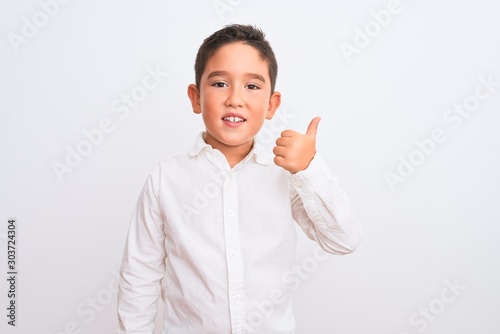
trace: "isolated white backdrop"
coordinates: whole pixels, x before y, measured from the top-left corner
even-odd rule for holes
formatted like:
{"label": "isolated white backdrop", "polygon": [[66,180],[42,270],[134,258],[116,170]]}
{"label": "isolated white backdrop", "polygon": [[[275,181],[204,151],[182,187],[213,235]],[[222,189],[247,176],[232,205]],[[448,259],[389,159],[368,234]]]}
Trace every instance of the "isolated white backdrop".
{"label": "isolated white backdrop", "polygon": [[[6,225],[9,217],[18,218],[18,259],[19,267],[17,327],[6,325],[7,281],[0,282],[1,333],[113,333],[117,328],[115,280],[133,207],[148,173],[157,161],[191,146],[197,133],[204,128],[200,117],[192,113],[186,94],[186,86],[194,81],[193,63],[197,49],[204,38],[227,23],[253,23],[264,29],[277,55],[279,70],[277,89],[283,93],[282,124],[303,132],[314,115],[322,116],[318,134],[319,150],[357,208],[364,230],[364,240],[354,255],[331,257],[308,275],[294,295],[297,333],[339,334],[500,333],[499,189],[500,151],[500,36],[499,5],[492,1],[423,0],[331,1],[247,1],[243,0],[151,1],[0,1],[0,240],[2,278],[6,271]],[[103,121],[108,133],[59,181],[53,169],[54,162],[65,164],[66,155],[86,138],[82,132],[97,128]],[[138,93],[149,68],[169,73],[126,115],[122,94]],[[316,246],[299,231],[298,263],[311,255]],[[420,152],[415,140],[425,141],[441,128],[441,139],[427,156]],[[375,14],[386,8],[393,9],[390,22],[376,23]],[[466,118],[448,109],[465,102],[472,111]],[[478,89],[483,99],[474,98],[481,77],[498,83]],[[52,16],[44,15],[42,5],[52,3]],[[418,167],[400,166],[402,159],[411,159]],[[393,186],[385,179],[392,172]]]}

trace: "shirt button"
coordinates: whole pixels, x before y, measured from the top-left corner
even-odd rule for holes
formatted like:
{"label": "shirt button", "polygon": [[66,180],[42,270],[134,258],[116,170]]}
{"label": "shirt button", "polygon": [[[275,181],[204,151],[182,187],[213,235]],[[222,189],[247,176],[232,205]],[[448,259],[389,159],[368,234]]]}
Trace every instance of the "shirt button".
{"label": "shirt button", "polygon": [[241,296],[237,293],[233,295],[233,299],[236,300],[238,300],[240,297]]}
{"label": "shirt button", "polygon": [[233,217],[234,215],[234,211],[232,210],[228,210],[227,213],[229,217]]}
{"label": "shirt button", "polygon": [[230,258],[233,259],[236,257],[236,251],[235,253],[234,251],[230,253]]}

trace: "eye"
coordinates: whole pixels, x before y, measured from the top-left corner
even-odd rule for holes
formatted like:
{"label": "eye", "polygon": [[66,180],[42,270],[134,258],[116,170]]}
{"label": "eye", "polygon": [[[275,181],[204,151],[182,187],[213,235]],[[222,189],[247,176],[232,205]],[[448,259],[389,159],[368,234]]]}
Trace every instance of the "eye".
{"label": "eye", "polygon": [[216,82],[211,85],[218,88],[222,88],[227,87],[227,84],[223,82],[219,81],[220,82]]}
{"label": "eye", "polygon": [[256,90],[260,89],[260,87],[254,84],[249,84],[245,87],[251,90]]}

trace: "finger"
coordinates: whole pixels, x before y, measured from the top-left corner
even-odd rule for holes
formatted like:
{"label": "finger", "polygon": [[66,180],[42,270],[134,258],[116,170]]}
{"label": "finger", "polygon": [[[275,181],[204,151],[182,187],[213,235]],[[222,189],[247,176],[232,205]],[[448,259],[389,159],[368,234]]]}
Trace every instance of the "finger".
{"label": "finger", "polygon": [[276,145],[279,146],[288,146],[289,143],[291,139],[291,137],[281,137],[276,140]]}
{"label": "finger", "polygon": [[283,167],[285,166],[285,160],[284,158],[280,156],[276,156],[274,159],[274,163],[278,166]]}
{"label": "finger", "polygon": [[307,129],[306,135],[313,137],[316,137],[318,125],[321,119],[320,117],[315,117],[310,123]]}
{"label": "finger", "polygon": [[286,153],[286,148],[282,146],[275,146],[273,149],[273,153],[277,156],[279,156],[284,157]]}
{"label": "finger", "polygon": [[283,132],[282,130],[281,137],[291,137],[297,133],[296,131],[292,130],[284,130]]}

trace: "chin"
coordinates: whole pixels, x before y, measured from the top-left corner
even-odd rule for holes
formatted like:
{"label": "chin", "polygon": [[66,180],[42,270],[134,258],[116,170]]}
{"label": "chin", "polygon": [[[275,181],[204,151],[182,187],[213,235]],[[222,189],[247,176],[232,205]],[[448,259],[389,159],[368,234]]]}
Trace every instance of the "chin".
{"label": "chin", "polygon": [[231,146],[241,146],[253,141],[253,137],[244,137],[238,136],[237,138],[233,137],[227,138],[227,140],[220,141],[226,145]]}

